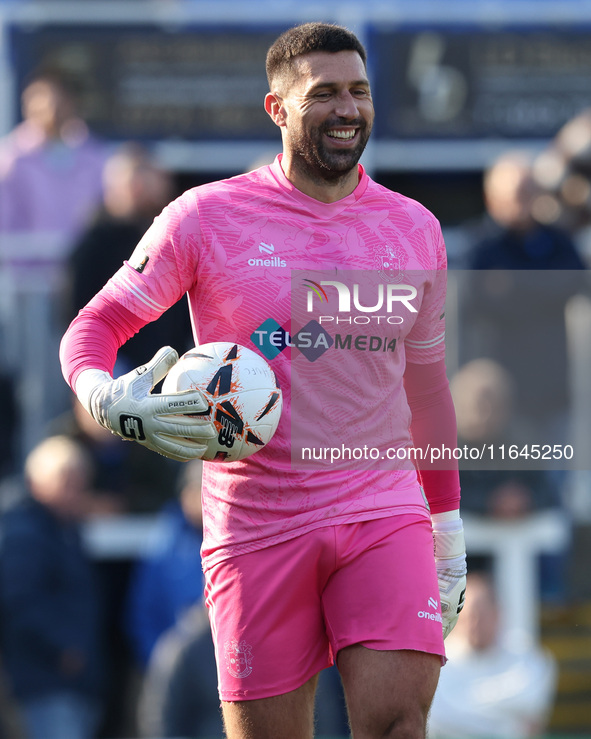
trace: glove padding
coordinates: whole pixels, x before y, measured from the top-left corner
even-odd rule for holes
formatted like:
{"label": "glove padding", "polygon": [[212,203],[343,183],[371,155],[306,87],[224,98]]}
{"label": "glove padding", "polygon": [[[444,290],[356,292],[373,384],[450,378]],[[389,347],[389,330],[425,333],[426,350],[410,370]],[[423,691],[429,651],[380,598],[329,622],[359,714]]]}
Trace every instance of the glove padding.
{"label": "glove padding", "polygon": [[432,519],[435,556],[442,615],[443,636],[444,640],[454,628],[464,604],[467,568],[464,535],[462,520],[458,516],[452,520],[440,520],[438,514],[433,514]]}
{"label": "glove padding", "polygon": [[151,394],[152,390],[178,360],[178,353],[172,347],[164,347],[157,352],[150,362],[116,379],[104,371],[93,369],[82,371],[76,383],[76,393],[81,403],[99,424],[126,440],[133,440],[164,456],[179,461],[188,461],[202,456],[206,450],[206,442],[217,435],[212,421],[209,403],[201,392],[195,389],[167,395]]}

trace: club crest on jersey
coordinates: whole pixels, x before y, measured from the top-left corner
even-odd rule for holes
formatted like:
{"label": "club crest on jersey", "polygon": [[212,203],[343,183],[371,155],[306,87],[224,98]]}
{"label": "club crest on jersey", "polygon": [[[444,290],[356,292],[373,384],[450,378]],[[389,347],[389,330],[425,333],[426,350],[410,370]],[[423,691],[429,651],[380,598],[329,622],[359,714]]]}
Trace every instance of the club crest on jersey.
{"label": "club crest on jersey", "polygon": [[226,665],[228,671],[233,677],[242,679],[247,677],[252,673],[253,669],[251,663],[253,659],[252,652],[252,647],[243,640],[239,642],[233,639],[225,644],[224,649]]}
{"label": "club crest on jersey", "polygon": [[401,247],[388,244],[383,244],[374,249],[375,266],[381,278],[385,279],[392,282],[400,282],[403,278],[402,270],[403,271],[406,254]]}

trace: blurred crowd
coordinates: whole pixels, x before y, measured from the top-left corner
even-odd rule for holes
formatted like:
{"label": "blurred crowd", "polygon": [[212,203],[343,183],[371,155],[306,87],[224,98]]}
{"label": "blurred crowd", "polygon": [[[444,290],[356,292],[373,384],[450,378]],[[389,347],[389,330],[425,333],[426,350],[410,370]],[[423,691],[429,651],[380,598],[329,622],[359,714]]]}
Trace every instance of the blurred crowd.
{"label": "blurred crowd", "polygon": [[[45,72],[30,80],[22,94],[22,121],[0,144],[0,337],[6,349],[0,360],[0,381],[5,399],[0,412],[0,551],[0,737],[35,739],[89,739],[93,737],[222,737],[222,728],[213,645],[202,594],[201,545],[201,463],[180,465],[112,435],[93,421],[59,377],[57,354],[59,339],[68,323],[126,260],[155,216],[176,195],[173,175],[158,165],[149,151],[133,141],[115,147],[95,138],[77,114],[73,92],[64,78]],[[181,303],[128,342],[119,353],[115,372],[121,374],[148,360],[162,345],[173,345],[181,354],[193,345],[187,307]],[[94,523],[147,514],[153,518],[147,540],[132,561],[94,558],[88,532]],[[346,734],[341,684],[332,670],[321,680],[319,726],[326,735]],[[36,404],[31,421],[31,394]]]}
{"label": "blurred crowd", "polygon": [[[88,739],[99,737],[217,737],[222,735],[212,640],[202,598],[200,463],[182,467],[99,428],[81,407],[59,376],[57,342],[67,324],[127,258],[152,220],[176,193],[173,175],[163,170],[147,150],[133,142],[115,147],[95,138],[78,114],[68,82],[49,72],[30,79],[22,94],[22,122],[0,144],[0,738]],[[582,351],[574,327],[584,324],[589,303],[588,264],[591,262],[591,111],[584,112],[564,126],[541,154],[508,150],[483,175],[483,194],[486,211],[478,222],[462,224],[465,247],[452,261],[462,275],[458,286],[458,368],[451,379],[458,417],[459,442],[479,447],[504,444],[573,444],[573,408],[587,409],[588,397],[578,394],[571,361]],[[591,518],[591,484],[572,506],[573,474],[543,469],[469,465],[462,469],[463,511],[491,521],[520,521],[540,510],[552,510],[572,526],[579,516]],[[519,697],[538,718],[529,732],[513,727],[495,736],[530,736],[541,729],[551,709],[556,670],[547,654],[515,655],[490,651],[498,646],[492,635],[480,650],[491,662],[467,657],[468,646],[444,669],[440,702],[435,702],[433,732],[441,715],[465,714],[452,729],[443,722],[436,736],[475,735],[460,733],[477,707],[450,700],[458,692],[463,671],[482,669],[481,693],[517,661],[539,688]],[[89,553],[85,533],[90,521],[147,513],[155,517],[154,536],[131,562],[98,560]],[[165,343],[183,353],[192,343],[186,305],[177,306],[120,350],[116,372],[123,373],[147,360]],[[318,731],[324,735],[347,736],[339,678],[332,669],[323,675],[319,692]],[[540,594],[545,602],[563,603],[573,596],[568,587],[569,549],[540,558]],[[457,643],[481,606],[491,618],[496,608],[487,558],[472,558],[471,566],[482,575],[471,583],[464,628],[458,628]],[[487,711],[493,716],[509,704],[494,704],[493,691],[487,692]],[[582,310],[583,319],[568,321],[574,303]]]}

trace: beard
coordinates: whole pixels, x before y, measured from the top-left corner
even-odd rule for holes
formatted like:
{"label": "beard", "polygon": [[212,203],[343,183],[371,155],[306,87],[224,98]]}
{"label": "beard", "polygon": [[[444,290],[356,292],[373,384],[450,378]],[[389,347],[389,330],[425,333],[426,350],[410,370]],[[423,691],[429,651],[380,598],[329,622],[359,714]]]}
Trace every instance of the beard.
{"label": "beard", "polygon": [[[338,119],[333,121],[326,122],[322,126],[311,129],[305,129],[301,124],[296,130],[292,129],[289,133],[287,142],[298,168],[304,173],[315,180],[328,181],[335,181],[351,172],[357,165],[365,148],[371,132],[372,125],[363,119],[349,120]],[[324,135],[328,130],[341,127],[339,126],[358,126],[356,143],[354,147],[346,149],[331,148]]]}

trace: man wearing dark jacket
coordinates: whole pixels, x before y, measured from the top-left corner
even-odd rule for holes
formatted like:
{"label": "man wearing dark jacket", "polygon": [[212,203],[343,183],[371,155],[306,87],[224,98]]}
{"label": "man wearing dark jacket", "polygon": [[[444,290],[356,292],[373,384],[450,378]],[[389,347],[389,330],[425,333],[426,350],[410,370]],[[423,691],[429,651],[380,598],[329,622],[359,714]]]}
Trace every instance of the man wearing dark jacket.
{"label": "man wearing dark jacket", "polygon": [[99,600],[91,564],[82,547],[80,536],[80,522],[87,508],[90,464],[84,452],[77,443],[65,437],[52,437],[44,441],[29,454],[25,469],[30,495],[5,514],[2,526],[2,549],[0,559],[0,591],[2,618],[2,646],[3,664],[29,739],[90,739],[94,734],[100,715],[101,653]]}

